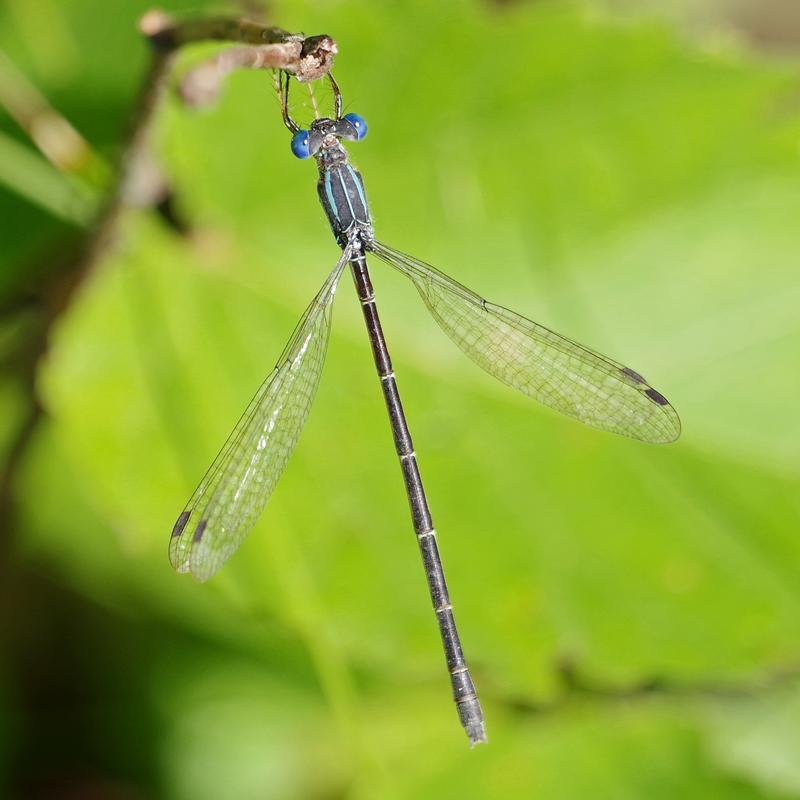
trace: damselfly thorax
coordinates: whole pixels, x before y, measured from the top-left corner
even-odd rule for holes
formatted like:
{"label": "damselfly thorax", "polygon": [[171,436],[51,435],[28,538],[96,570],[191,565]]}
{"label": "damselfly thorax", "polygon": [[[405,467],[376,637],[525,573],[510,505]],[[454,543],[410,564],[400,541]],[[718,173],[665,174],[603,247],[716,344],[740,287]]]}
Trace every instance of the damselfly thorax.
{"label": "damselfly thorax", "polygon": [[300,131],[295,134],[292,143],[293,152],[301,157],[315,156],[319,171],[318,194],[338,244],[343,248],[351,241],[370,242],[373,237],[372,223],[362,177],[358,171],[349,163],[348,154],[340,140],[359,140],[366,134],[366,122],[354,113],[337,120],[325,118],[314,120],[308,131]]}

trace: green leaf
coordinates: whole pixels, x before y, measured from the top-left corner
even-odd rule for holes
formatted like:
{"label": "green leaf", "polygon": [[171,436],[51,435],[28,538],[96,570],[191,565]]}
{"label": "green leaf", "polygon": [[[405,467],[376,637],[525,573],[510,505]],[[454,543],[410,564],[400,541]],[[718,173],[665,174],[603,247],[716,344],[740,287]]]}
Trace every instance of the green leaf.
{"label": "green leaf", "polygon": [[[469,752],[456,718],[380,392],[358,306],[345,280],[338,295],[329,356],[318,397],[297,451],[255,531],[218,578],[201,588],[171,573],[165,553],[173,521],[255,389],[271,369],[302,310],[339,256],[315,197],[315,166],[292,159],[267,74],[234,74],[215,110],[193,115],[171,100],[158,119],[157,142],[192,233],[180,238],[152,217],[128,213],[115,250],[97,267],[58,326],[40,383],[50,419],[24,473],[22,552],[31,563],[46,564],[65,585],[122,615],[135,611],[144,627],[198,640],[202,654],[154,633],[161,655],[146,671],[153,688],[143,700],[164,716],[163,738],[156,745],[168,797],[331,795],[361,797],[682,797],[757,798],[798,793],[788,721],[739,735],[777,701],[766,691],[754,711],[734,697],[713,717],[702,686],[735,684],[797,660],[800,629],[797,414],[798,375],[798,118],[788,101],[794,67],[692,47],[666,24],[644,21],[622,25],[567,3],[519,4],[501,12],[485,3],[283,4],[281,25],[334,34],[340,46],[336,72],[348,108],[367,118],[371,135],[349,151],[364,176],[379,239],[435,264],[481,293],[636,368],[669,397],[683,418],[684,437],[670,447],[650,447],[591,431],[534,405],[477,370],[440,334],[410,287],[376,263],[373,280],[433,512],[465,650],[485,699],[490,746]],[[614,688],[589,700],[565,685],[556,666],[566,658],[591,683]],[[624,689],[654,682],[670,686],[652,700]],[[132,77],[106,77],[119,103]]]}

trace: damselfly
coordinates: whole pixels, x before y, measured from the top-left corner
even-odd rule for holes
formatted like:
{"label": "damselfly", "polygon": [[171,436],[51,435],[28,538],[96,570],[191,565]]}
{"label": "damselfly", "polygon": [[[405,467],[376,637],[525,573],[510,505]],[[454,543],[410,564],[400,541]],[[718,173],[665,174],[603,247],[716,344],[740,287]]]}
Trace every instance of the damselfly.
{"label": "damselfly", "polygon": [[280,84],[283,118],[292,135],[291,150],[300,159],[315,157],[319,171],[318,194],[342,254],[305,312],[273,370],[258,391],[173,527],[169,556],[174,567],[202,581],[213,575],[241,544],[263,510],[299,438],[319,382],[328,344],[333,297],[343,271],[349,264],[363,312],[401,466],[413,522],[440,631],[458,713],[472,745],[485,740],[483,714],[460,643],[437,544],[436,536],[389,353],[381,326],[367,264],[369,253],[410,279],[441,329],[476,363],[499,380],[546,405],[591,426],[652,443],[667,443],[680,436],[680,420],[670,403],[637,372],[482,297],[431,266],[376,240],[362,178],[350,163],[342,142],[362,140],[367,132],[367,124],[358,114],[342,114],[342,98],[332,76],[328,76],[334,91],[335,117],[315,119],[306,131],[291,118],[288,105],[289,76]]}

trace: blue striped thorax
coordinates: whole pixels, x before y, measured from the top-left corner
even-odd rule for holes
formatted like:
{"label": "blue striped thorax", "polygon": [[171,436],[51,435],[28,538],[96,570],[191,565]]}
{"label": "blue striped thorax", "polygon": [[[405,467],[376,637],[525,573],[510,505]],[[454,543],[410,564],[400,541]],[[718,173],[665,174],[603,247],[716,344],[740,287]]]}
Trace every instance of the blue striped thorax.
{"label": "blue striped thorax", "polygon": [[368,241],[373,235],[372,223],[362,178],[358,171],[349,163],[348,155],[340,140],[360,141],[367,133],[367,123],[356,114],[348,114],[338,120],[326,119],[315,120],[308,131],[303,130],[296,132],[292,140],[292,151],[299,158],[315,157],[319,168],[318,193],[335,237],[340,246],[344,247],[355,229]]}

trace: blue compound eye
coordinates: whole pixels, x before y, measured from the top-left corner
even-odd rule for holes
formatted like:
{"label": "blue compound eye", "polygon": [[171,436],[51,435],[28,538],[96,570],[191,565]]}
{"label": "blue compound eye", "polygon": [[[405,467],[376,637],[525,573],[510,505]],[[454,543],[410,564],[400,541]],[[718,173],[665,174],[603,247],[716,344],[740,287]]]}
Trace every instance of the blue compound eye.
{"label": "blue compound eye", "polygon": [[309,141],[309,130],[301,130],[293,135],[291,142],[291,149],[294,155],[300,159],[305,159],[310,156]]}
{"label": "blue compound eye", "polygon": [[368,131],[368,127],[364,118],[357,114],[353,113],[347,113],[343,118],[351,123],[355,128],[357,132],[357,140],[363,139],[366,135]]}

